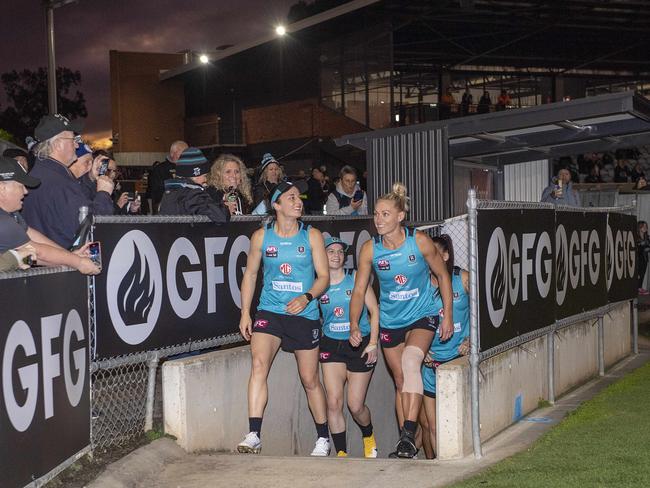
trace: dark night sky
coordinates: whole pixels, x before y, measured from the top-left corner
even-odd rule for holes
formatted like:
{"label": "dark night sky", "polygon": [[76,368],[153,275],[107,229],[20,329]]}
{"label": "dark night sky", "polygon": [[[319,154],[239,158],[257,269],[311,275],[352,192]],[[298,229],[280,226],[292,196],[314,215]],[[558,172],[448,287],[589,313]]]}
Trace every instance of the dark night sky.
{"label": "dark night sky", "polygon": [[[76,3],[54,10],[57,65],[81,71],[82,77],[81,91],[85,94],[89,114],[85,132],[96,133],[110,131],[110,105],[109,50],[165,52],[176,52],[186,49],[209,51],[222,44],[235,44],[267,35],[274,27],[285,19],[290,6],[298,0],[80,0]],[[15,69],[31,68],[47,65],[47,50],[45,24],[45,13],[40,0],[2,0],[3,27],[0,31],[0,73]]]}

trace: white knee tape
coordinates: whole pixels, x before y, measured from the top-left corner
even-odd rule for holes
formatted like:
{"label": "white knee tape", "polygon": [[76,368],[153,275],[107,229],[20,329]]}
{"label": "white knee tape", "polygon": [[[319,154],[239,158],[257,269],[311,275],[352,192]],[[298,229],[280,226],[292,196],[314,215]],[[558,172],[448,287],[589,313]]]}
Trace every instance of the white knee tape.
{"label": "white knee tape", "polygon": [[423,383],[421,373],[421,366],[424,358],[424,354],[421,349],[415,346],[409,345],[404,348],[402,356],[403,385],[402,390],[403,393],[412,393],[423,394]]}

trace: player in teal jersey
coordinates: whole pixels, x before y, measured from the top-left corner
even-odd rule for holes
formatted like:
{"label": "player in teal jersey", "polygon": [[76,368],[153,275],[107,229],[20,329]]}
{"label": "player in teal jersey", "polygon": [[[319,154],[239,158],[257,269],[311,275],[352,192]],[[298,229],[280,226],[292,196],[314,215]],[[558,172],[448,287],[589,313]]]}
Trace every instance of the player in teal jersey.
{"label": "player in teal jersey", "polygon": [[[452,279],[454,330],[452,338],[446,341],[442,341],[436,336],[426,357],[422,369],[424,392],[423,404],[420,414],[420,422],[423,432],[423,445],[426,457],[430,459],[435,458],[436,446],[436,370],[438,366],[463,355],[467,355],[469,351],[469,272],[454,266],[453,243],[448,235],[444,234],[439,237],[434,237],[433,241],[446,264]],[[442,308],[442,303],[438,289],[438,283],[435,276],[432,276],[436,306]]]}
{"label": "player in teal jersey", "polygon": [[323,320],[323,335],[320,346],[320,358],[325,388],[327,393],[328,419],[336,452],[339,457],[347,457],[346,425],[342,409],[345,396],[345,386],[347,382],[347,404],[352,417],[362,431],[365,458],[377,458],[377,451],[370,411],[364,402],[378,355],[379,319],[379,311],[376,297],[371,287],[366,288],[365,305],[359,323],[360,329],[351,336],[350,329],[349,306],[354,285],[354,273],[344,270],[345,256],[349,246],[337,237],[328,237],[325,242],[330,274],[330,286],[319,299]]}
{"label": "player in teal jersey", "polygon": [[[248,387],[249,432],[236,449],[242,453],[259,453],[261,449],[260,435],[262,420],[268,397],[267,379],[274,357],[280,347],[295,355],[299,373],[316,426],[318,438],[312,456],[328,456],[330,451],[326,396],[319,377],[319,359],[320,321],[315,297],[319,297],[329,286],[329,272],[323,238],[319,230],[306,226],[298,219],[302,216],[303,206],[299,189],[290,183],[282,182],[275,189],[270,201],[275,220],[252,234],[246,269],[241,286],[241,308],[240,331],[244,339],[251,342],[252,364]],[[253,323],[250,311],[260,264],[264,264],[264,281],[257,314]]]}
{"label": "player in teal jersey", "polygon": [[[359,321],[372,268],[376,273],[380,286],[380,337],[386,361],[392,373],[396,389],[396,411],[401,427],[401,434],[394,456],[412,459],[417,453],[414,439],[423,393],[421,365],[437,330],[442,340],[448,340],[453,334],[451,279],[442,258],[430,238],[422,232],[415,232],[402,226],[408,210],[408,200],[404,184],[394,183],[392,192],[383,196],[375,202],[374,221],[379,235],[375,240],[367,241],[361,250],[350,309],[350,326],[351,334],[359,328]],[[444,318],[438,328],[438,314],[433,301],[430,273],[436,274],[444,306]]]}

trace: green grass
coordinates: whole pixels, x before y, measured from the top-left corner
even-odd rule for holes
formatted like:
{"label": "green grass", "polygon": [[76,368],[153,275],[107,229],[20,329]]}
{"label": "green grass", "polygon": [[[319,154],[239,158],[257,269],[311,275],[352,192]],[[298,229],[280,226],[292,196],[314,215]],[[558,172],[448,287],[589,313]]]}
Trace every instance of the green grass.
{"label": "green grass", "polygon": [[520,453],[497,464],[483,473],[453,486],[454,488],[471,487],[596,487],[650,487],[650,362],[643,366],[607,388],[591,400],[586,402],[524,452]]}

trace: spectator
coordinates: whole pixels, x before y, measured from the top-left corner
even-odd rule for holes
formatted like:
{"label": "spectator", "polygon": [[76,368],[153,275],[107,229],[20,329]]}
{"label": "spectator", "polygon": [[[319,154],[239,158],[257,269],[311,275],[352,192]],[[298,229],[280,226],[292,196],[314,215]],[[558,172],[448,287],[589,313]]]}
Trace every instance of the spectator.
{"label": "spectator", "polygon": [[4,272],[13,271],[18,269],[25,270],[30,268],[37,260],[35,248],[30,244],[26,244],[18,249],[12,249],[0,254],[0,272]]}
{"label": "spectator", "polygon": [[229,210],[231,215],[242,215],[250,213],[253,200],[250,182],[246,174],[246,167],[241,159],[231,154],[222,154],[213,164],[207,179],[207,191],[215,202],[225,205]]}
{"label": "spectator", "polygon": [[464,116],[468,115],[470,110],[470,107],[473,103],[473,97],[468,87],[463,94],[461,102],[461,115]]}
{"label": "spectator", "polygon": [[327,215],[368,215],[366,193],[360,187],[357,182],[357,172],[352,166],[344,166],[340,171],[340,181],[336,186],[335,190],[329,195],[326,205],[326,211]]}
{"label": "spectator", "polygon": [[34,188],[41,183],[38,179],[26,174],[18,162],[10,158],[0,157],[0,253],[16,250],[19,255],[34,254],[38,256],[39,264],[48,265],[65,265],[76,269],[84,274],[97,274],[101,271],[87,256],[87,245],[73,253],[67,251],[35,229],[29,227],[19,212],[23,205],[23,199],[28,192],[26,187]]}
{"label": "spectator", "polygon": [[639,295],[646,295],[650,294],[643,286],[648,263],[648,256],[650,252],[650,239],[648,235],[648,224],[644,221],[638,221],[637,226],[636,244],[638,260],[637,261],[637,270],[638,292]]}
{"label": "spectator", "polygon": [[449,118],[451,114],[452,106],[456,104],[451,87],[447,87],[445,94],[441,97],[440,104],[440,119],[445,119]]}
{"label": "spectator", "polygon": [[507,90],[503,89],[500,94],[497,101],[496,107],[496,111],[504,111],[510,104],[511,106],[511,99],[508,93],[507,94]]}
{"label": "spectator", "polygon": [[165,182],[174,178],[177,161],[184,150],[188,149],[188,144],[180,139],[171,144],[169,154],[165,161],[158,164],[153,167],[148,180],[148,194],[152,201],[152,213],[157,214],[165,189]]}
{"label": "spectator", "polygon": [[76,150],[77,159],[69,166],[70,172],[79,180],[85,175],[90,172],[93,162],[92,149],[87,145],[82,142],[79,145]]}
{"label": "spectator", "polygon": [[636,182],[636,183],[634,187],[635,190],[641,190],[646,191],[650,190],[650,186],[648,186],[648,183],[644,176],[641,176]]}
{"label": "spectator", "polygon": [[139,196],[136,198],[135,194],[128,192],[121,192],[121,185],[120,181],[121,173],[115,160],[109,158],[106,175],[114,181],[115,185],[115,190],[112,196],[114,203],[114,213],[117,215],[122,215],[139,214],[141,210],[142,201]]}
{"label": "spectator", "polygon": [[568,169],[563,168],[558,171],[557,176],[550,185],[543,190],[541,202],[552,203],[556,205],[581,206],[579,197],[577,193],[573,188],[571,181],[571,174]]}
{"label": "spectator", "polygon": [[489,92],[485,90],[477,106],[477,113],[480,114],[488,113],[490,112],[491,100]]}
{"label": "spectator", "polygon": [[323,211],[323,207],[327,198],[323,190],[323,186],[325,183],[325,173],[317,166],[312,169],[312,176],[307,180],[307,198],[305,202],[305,213],[311,215],[322,215]]}
{"label": "spectator", "polygon": [[69,248],[73,243],[78,226],[79,207],[87,206],[90,214],[101,215],[109,215],[113,213],[112,201],[110,196],[113,190],[113,181],[106,177],[99,177],[96,183],[96,195],[91,199],[85,194],[76,178],[69,168],[77,158],[75,151],[77,147],[74,132],[82,128],[59,114],[43,116],[35,131],[35,136],[40,142],[37,149],[37,160],[30,174],[41,181],[41,185],[33,191],[25,201],[23,216],[30,226],[64,248]]}
{"label": "spectator", "polygon": [[585,179],[586,184],[587,183],[603,183],[603,181],[602,177],[600,173],[600,168],[597,164],[593,164],[590,169],[589,174]]}
{"label": "spectator", "polygon": [[28,160],[28,153],[19,148],[9,148],[4,151],[2,155],[6,157],[12,158],[19,162],[19,163],[23,168],[26,172],[29,172],[31,168],[29,167]]}
{"label": "spectator", "polygon": [[631,172],[628,166],[628,161],[624,159],[619,159],[614,170],[614,183],[628,183],[631,178]]}
{"label": "spectator", "polygon": [[270,206],[269,200],[272,193],[279,182],[283,181],[284,175],[281,167],[277,161],[270,153],[265,153],[259,167],[259,178],[257,183],[253,189],[253,213],[258,214],[266,214]]}
{"label": "spectator", "polygon": [[637,182],[640,178],[642,178],[646,179],[646,177],[642,167],[640,163],[638,162],[637,162],[631,172],[630,175],[633,182]]}
{"label": "spectator", "polygon": [[218,223],[227,222],[230,218],[230,213],[224,205],[214,201],[205,189],[207,181],[207,176],[210,171],[210,164],[199,149],[190,147],[182,152],[175,162],[176,178],[165,181],[165,191],[160,206],[160,215],[206,215],[214,222]]}

